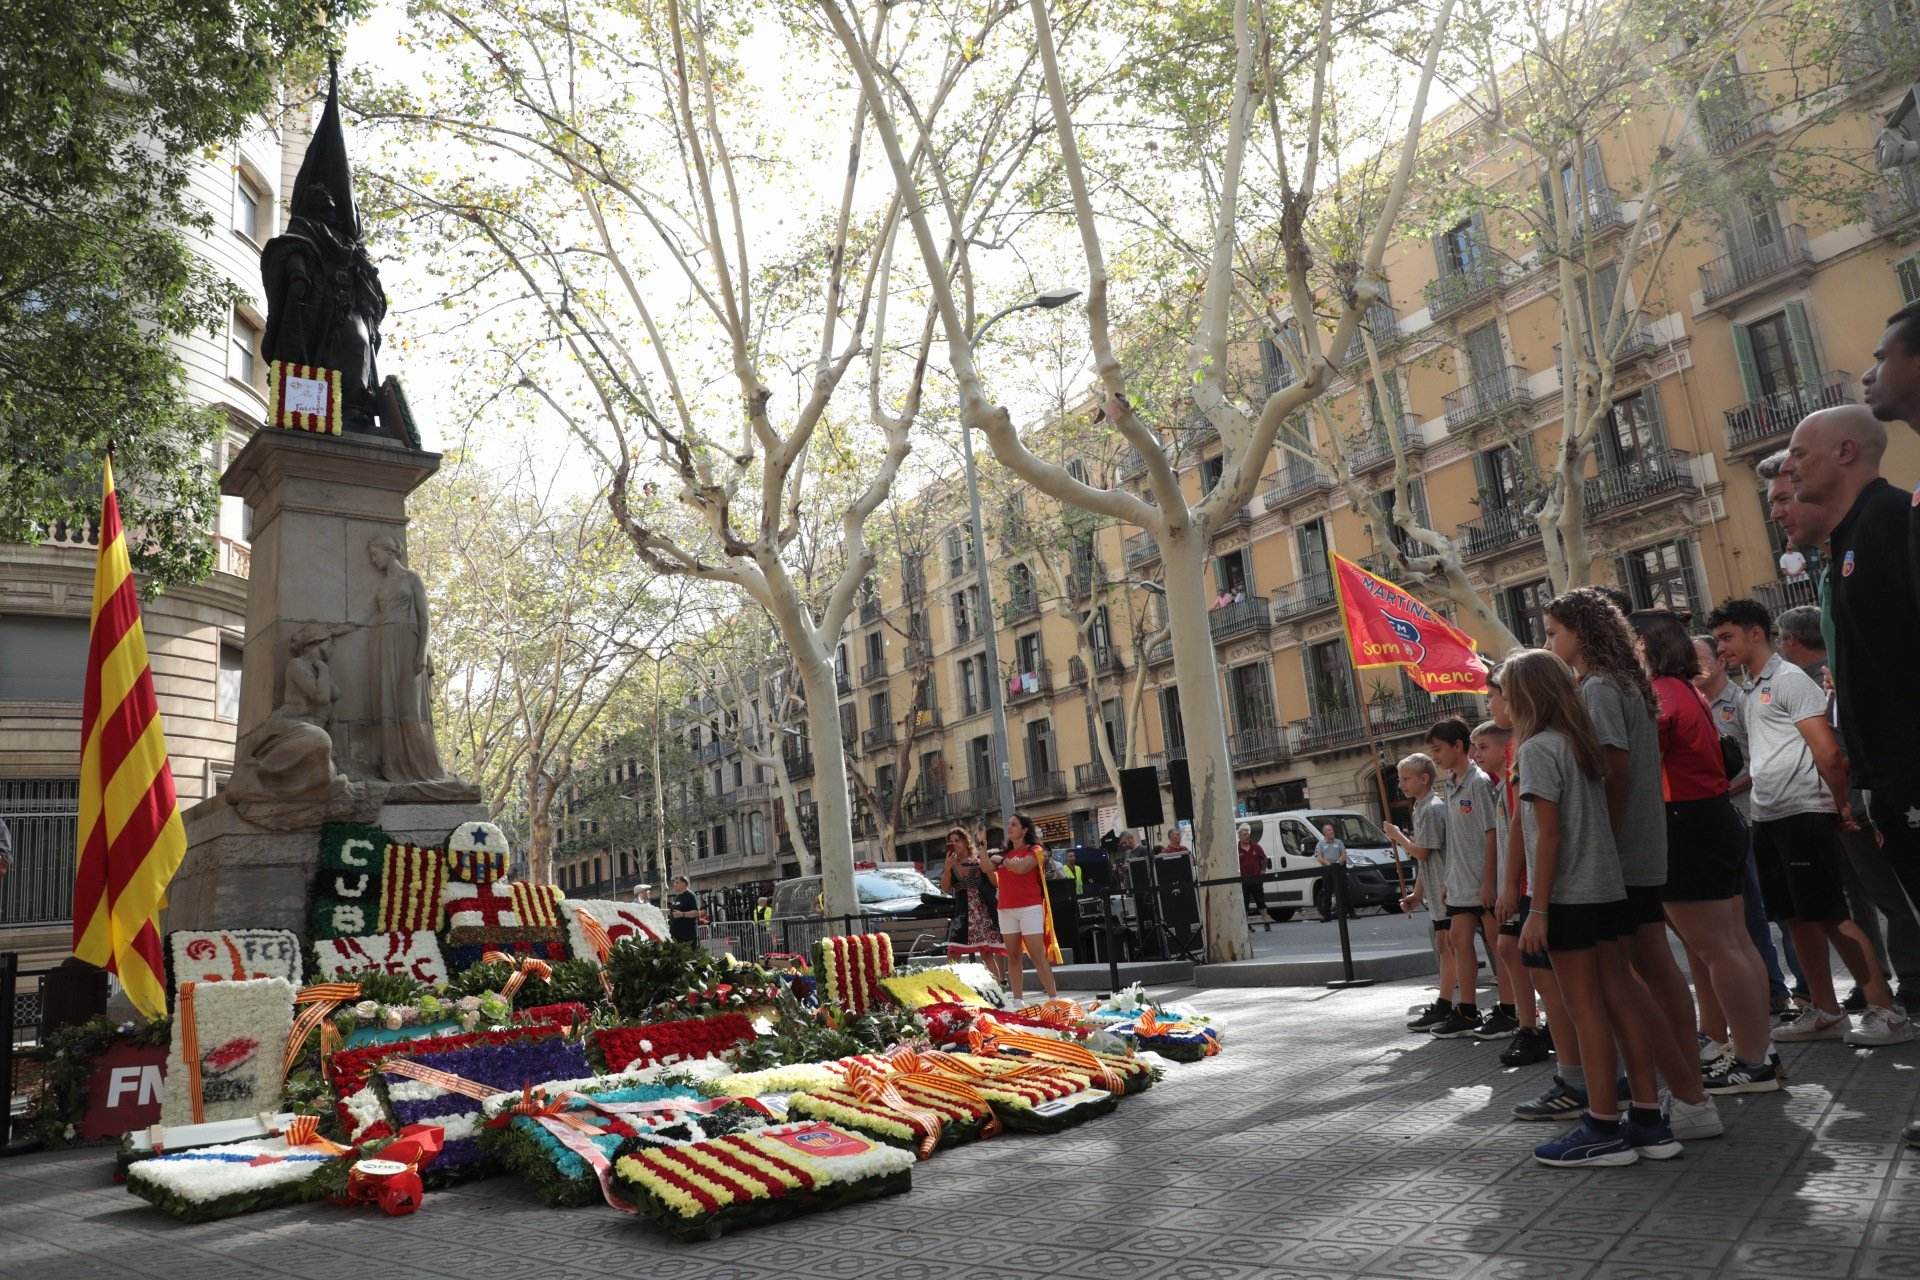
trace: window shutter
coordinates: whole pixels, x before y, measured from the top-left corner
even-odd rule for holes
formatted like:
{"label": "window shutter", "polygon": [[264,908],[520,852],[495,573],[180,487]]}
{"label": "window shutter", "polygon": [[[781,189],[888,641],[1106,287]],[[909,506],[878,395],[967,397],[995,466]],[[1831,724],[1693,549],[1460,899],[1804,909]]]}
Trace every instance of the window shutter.
{"label": "window shutter", "polygon": [[1649,430],[1654,449],[1664,450],[1668,447],[1666,425],[1658,381],[1648,384],[1639,394],[1639,403]]}
{"label": "window shutter", "polygon": [[1634,570],[1632,555],[1623,555],[1615,558],[1615,574],[1618,585],[1628,594],[1636,608],[1642,608],[1647,606],[1643,584]]}
{"label": "window shutter", "polygon": [[1700,587],[1700,579],[1696,565],[1696,555],[1692,539],[1683,539],[1678,544],[1680,564],[1686,597],[1686,617],[1690,626],[1698,624],[1703,616],[1701,608],[1704,602]]}
{"label": "window shutter", "polygon": [[1793,345],[1798,386],[1818,386],[1820,379],[1820,369],[1816,356],[1812,333],[1803,302],[1794,301],[1786,304],[1786,312]]}
{"label": "window shutter", "polygon": [[1494,602],[1498,618],[1502,624],[1509,631],[1520,637],[1520,629],[1516,626],[1509,597],[1509,591],[1504,589],[1496,592],[1494,596]]}
{"label": "window shutter", "polygon": [[1490,243],[1483,210],[1475,209],[1470,218],[1471,236],[1475,249],[1473,261],[1476,266],[1484,263],[1487,259],[1487,253]]}
{"label": "window shutter", "polygon": [[1443,230],[1431,236],[1430,241],[1436,264],[1437,275],[1441,280],[1456,273],[1456,268],[1450,263],[1447,252],[1448,232]]}
{"label": "window shutter", "polygon": [[1902,260],[1895,265],[1896,276],[1900,289],[1903,303],[1910,303],[1920,298],[1920,255],[1913,255]]}
{"label": "window shutter", "polygon": [[1759,403],[1763,394],[1757,371],[1757,366],[1751,336],[1746,326],[1735,323],[1731,327],[1742,383],[1747,403]]}
{"label": "window shutter", "polygon": [[1591,200],[1606,188],[1605,174],[1598,142],[1589,140],[1585,145],[1585,178]]}

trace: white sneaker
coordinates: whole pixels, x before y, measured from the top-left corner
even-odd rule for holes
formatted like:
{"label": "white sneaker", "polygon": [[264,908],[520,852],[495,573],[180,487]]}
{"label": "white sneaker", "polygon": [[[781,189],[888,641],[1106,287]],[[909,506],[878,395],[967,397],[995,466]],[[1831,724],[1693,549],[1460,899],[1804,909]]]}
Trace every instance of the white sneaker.
{"label": "white sneaker", "polygon": [[1724,1126],[1713,1097],[1709,1096],[1701,1104],[1692,1104],[1677,1098],[1669,1098],[1666,1110],[1667,1118],[1675,1138],[1682,1142],[1723,1136]]}
{"label": "white sneaker", "polygon": [[1845,1033],[1846,1044],[1860,1046],[1885,1046],[1909,1042],[1914,1039],[1914,1031],[1910,1019],[1903,1013],[1887,1007],[1870,1007],[1860,1018],[1858,1027]]}
{"label": "white sneaker", "polygon": [[1699,1037],[1699,1058],[1703,1065],[1710,1065],[1717,1062],[1731,1052],[1730,1046],[1703,1036]]}
{"label": "white sneaker", "polygon": [[1775,1041],[1796,1042],[1822,1040],[1840,1040],[1847,1036],[1851,1028],[1850,1018],[1843,1012],[1821,1010],[1810,1005],[1790,1022],[1777,1026],[1772,1033]]}

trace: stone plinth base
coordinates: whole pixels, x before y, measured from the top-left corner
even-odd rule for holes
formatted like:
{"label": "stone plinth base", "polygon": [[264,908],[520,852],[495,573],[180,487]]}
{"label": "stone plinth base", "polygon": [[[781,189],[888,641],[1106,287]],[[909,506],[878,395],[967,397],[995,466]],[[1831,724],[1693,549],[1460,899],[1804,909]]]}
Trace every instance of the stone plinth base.
{"label": "stone plinth base", "polygon": [[[319,831],[274,832],[245,821],[219,798],[195,806],[184,815],[189,851],[171,884],[162,929],[283,928],[307,936],[309,902],[319,856]],[[379,824],[397,842],[439,846],[460,823],[491,820],[486,806],[477,804],[390,804],[381,808]]]}

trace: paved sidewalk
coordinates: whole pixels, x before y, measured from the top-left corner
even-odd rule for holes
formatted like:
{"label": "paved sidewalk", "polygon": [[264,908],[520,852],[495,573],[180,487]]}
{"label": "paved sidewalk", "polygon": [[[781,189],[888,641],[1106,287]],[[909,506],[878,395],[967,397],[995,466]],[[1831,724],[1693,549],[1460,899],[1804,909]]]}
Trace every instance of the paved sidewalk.
{"label": "paved sidewalk", "polygon": [[25,1280],[149,1276],[191,1280],[295,1276],[326,1280],[580,1276],[936,1280],[1055,1276],[1089,1280],[1232,1280],[1255,1276],[1521,1277],[1920,1276],[1920,1153],[1904,1153],[1897,1138],[1920,1093],[1920,1045],[1869,1053],[1830,1044],[1785,1047],[1794,1082],[1788,1093],[1722,1101],[1729,1134],[1667,1163],[1581,1173],[1538,1168],[1528,1151],[1557,1127],[1509,1123],[1508,1106],[1542,1086],[1546,1069],[1501,1070],[1496,1045],[1425,1040],[1402,1030],[1406,1010],[1429,994],[1418,983],[1346,991],[1208,990],[1195,998],[1233,1023],[1226,1055],[1184,1068],[1113,1115],[1056,1138],[1009,1137],[941,1154],[916,1170],[912,1194],[695,1245],[678,1245],[607,1209],[546,1210],[508,1177],[431,1195],[421,1213],[402,1220],[323,1206],[274,1211],[195,1228],[175,1225],[107,1181],[108,1154],[94,1151],[0,1161],[0,1276]]}

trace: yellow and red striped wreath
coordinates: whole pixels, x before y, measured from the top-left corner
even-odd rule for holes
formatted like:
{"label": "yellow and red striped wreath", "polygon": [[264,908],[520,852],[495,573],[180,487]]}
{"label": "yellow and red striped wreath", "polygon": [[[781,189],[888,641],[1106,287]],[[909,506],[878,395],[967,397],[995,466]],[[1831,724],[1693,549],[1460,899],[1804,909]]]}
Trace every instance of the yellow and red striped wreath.
{"label": "yellow and red striped wreath", "polygon": [[881,981],[893,973],[894,958],[891,938],[884,933],[824,937],[815,947],[815,971],[823,999],[855,1013],[865,1013],[880,1001],[882,994]]}

